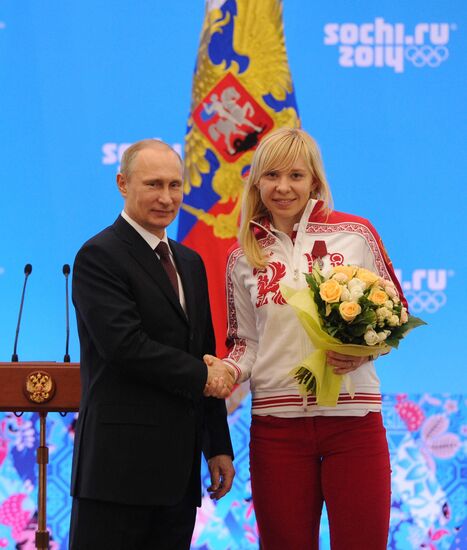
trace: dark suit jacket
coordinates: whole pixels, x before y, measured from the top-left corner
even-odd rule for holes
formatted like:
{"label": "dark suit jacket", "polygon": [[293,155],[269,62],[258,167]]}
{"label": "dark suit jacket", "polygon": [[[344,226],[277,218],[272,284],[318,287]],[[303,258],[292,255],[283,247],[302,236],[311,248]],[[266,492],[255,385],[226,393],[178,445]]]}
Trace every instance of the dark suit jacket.
{"label": "dark suit jacket", "polygon": [[[197,253],[174,241],[170,244],[183,285],[188,315],[183,311],[167,276],[156,255],[145,240],[120,216],[115,223],[88,241],[77,254],[73,272],[73,300],[76,310],[81,349],[81,376],[82,392],[79,418],[76,429],[72,477],[72,496],[129,504],[150,505],[170,505],[181,501],[189,484],[192,467],[199,469],[202,445],[207,458],[220,454],[233,454],[227,425],[225,402],[212,398],[204,398],[202,393],[207,377],[207,369],[202,360],[203,353],[214,353],[214,340],[204,264]],[[195,502],[200,503],[200,482],[192,491]]]}

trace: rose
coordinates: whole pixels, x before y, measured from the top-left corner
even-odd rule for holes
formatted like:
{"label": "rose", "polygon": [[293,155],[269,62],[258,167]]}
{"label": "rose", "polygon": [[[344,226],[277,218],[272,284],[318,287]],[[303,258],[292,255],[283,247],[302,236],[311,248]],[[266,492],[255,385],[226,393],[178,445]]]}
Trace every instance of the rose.
{"label": "rose", "polygon": [[365,282],[357,278],[352,278],[354,279],[350,280],[347,286],[348,286],[349,290],[351,290],[355,288],[361,288],[363,291],[366,287],[366,286]]}
{"label": "rose", "polygon": [[391,281],[383,280],[381,286],[382,286],[389,297],[394,303],[399,303],[400,301],[398,292],[393,282]]}
{"label": "rose", "polygon": [[364,282],[356,278],[353,278],[347,285],[350,292],[350,296],[349,300],[357,302],[363,295],[366,286]]}
{"label": "rose", "polygon": [[370,292],[368,296],[368,299],[377,305],[381,305],[385,304],[386,301],[388,301],[388,296],[385,291],[378,287],[373,287]]}
{"label": "rose", "polygon": [[332,303],[338,302],[341,296],[342,292],[342,286],[336,281],[332,279],[328,279],[330,280],[326,281],[319,286],[320,292],[321,297],[325,302]]}
{"label": "rose", "polygon": [[363,268],[359,268],[355,276],[366,284],[366,288],[376,283],[380,278],[379,276],[368,270]]}
{"label": "rose", "polygon": [[402,307],[400,315],[400,323],[403,324],[407,323],[408,321],[408,313],[406,308],[404,307]]}
{"label": "rose", "polygon": [[353,301],[357,302],[363,295],[364,294],[362,289],[359,287],[352,289],[352,291],[350,293],[349,301]]}
{"label": "rose", "polygon": [[391,331],[387,330],[384,330],[380,332],[377,332],[378,340],[380,343],[386,340],[389,335],[390,335]]}
{"label": "rose", "polygon": [[361,307],[358,303],[349,301],[343,301],[339,306],[339,311],[341,316],[345,321],[350,322],[354,320],[361,312]]}
{"label": "rose", "polygon": [[384,303],[384,307],[386,307],[386,308],[391,310],[393,309],[393,305],[394,305],[392,301],[393,300],[388,300]]}
{"label": "rose", "polygon": [[364,339],[367,345],[371,346],[379,344],[379,340],[377,332],[372,329],[368,329],[365,333],[364,335]]}
{"label": "rose", "polygon": [[346,265],[348,266],[339,265],[341,266],[336,266],[332,268],[332,273],[341,273],[346,275],[347,276],[347,280],[349,280],[353,278],[357,270],[357,266]]}
{"label": "rose", "polygon": [[399,324],[399,318],[398,316],[394,314],[389,317],[388,321],[387,321],[389,326],[398,326]]}
{"label": "rose", "polygon": [[391,317],[392,313],[393,312],[386,307],[384,306],[376,309],[376,311],[377,323],[379,327],[383,327],[385,325],[385,321]]}
{"label": "rose", "polygon": [[384,321],[384,319],[389,318],[392,314],[392,313],[388,308],[384,306],[385,307],[380,307],[376,309],[376,314],[378,321]]}
{"label": "rose", "polygon": [[390,298],[393,298],[398,296],[397,290],[393,284],[394,283],[387,282],[385,281],[387,284],[384,285],[384,289]]}
{"label": "rose", "polygon": [[345,283],[349,280],[346,274],[344,273],[337,273],[333,275],[332,274],[332,278],[341,284]]}
{"label": "rose", "polygon": [[362,294],[366,287],[366,284],[362,281],[356,278],[354,278],[348,282],[347,286],[350,292],[357,289],[361,290]]}
{"label": "rose", "polygon": [[352,301],[351,298],[351,294],[345,285],[344,287],[343,285],[342,290],[341,297],[341,301]]}

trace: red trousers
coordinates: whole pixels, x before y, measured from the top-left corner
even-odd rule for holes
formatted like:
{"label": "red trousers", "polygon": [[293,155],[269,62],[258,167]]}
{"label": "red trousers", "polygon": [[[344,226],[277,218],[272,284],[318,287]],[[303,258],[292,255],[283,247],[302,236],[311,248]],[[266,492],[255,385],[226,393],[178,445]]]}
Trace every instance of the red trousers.
{"label": "red trousers", "polygon": [[388,447],[380,413],[370,413],[365,416],[286,418],[253,415],[251,428],[250,459],[252,494],[258,525],[262,550],[319,550],[319,528],[322,505],[325,500],[328,515],[332,550],[386,550],[389,525],[390,503],[390,464]]}

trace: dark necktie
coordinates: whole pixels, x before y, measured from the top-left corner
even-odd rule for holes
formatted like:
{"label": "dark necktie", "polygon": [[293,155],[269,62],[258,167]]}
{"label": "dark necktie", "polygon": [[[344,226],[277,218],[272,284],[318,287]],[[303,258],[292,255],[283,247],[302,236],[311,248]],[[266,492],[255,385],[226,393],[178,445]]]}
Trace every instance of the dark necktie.
{"label": "dark necktie", "polygon": [[160,256],[160,260],[164,268],[173,287],[178,298],[179,296],[179,292],[177,274],[176,270],[170,258],[170,254],[168,245],[165,242],[161,241],[160,242],[155,249],[156,253]]}

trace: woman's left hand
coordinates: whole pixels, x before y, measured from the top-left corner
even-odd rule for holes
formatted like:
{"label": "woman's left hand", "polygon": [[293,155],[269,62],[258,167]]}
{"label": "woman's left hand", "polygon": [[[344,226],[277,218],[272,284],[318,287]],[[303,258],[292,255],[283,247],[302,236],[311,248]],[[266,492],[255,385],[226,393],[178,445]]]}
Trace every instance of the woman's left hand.
{"label": "woman's left hand", "polygon": [[354,371],[362,365],[370,360],[370,356],[357,357],[355,356],[347,355],[332,351],[326,351],[327,360],[327,364],[332,367],[335,374],[343,375]]}

